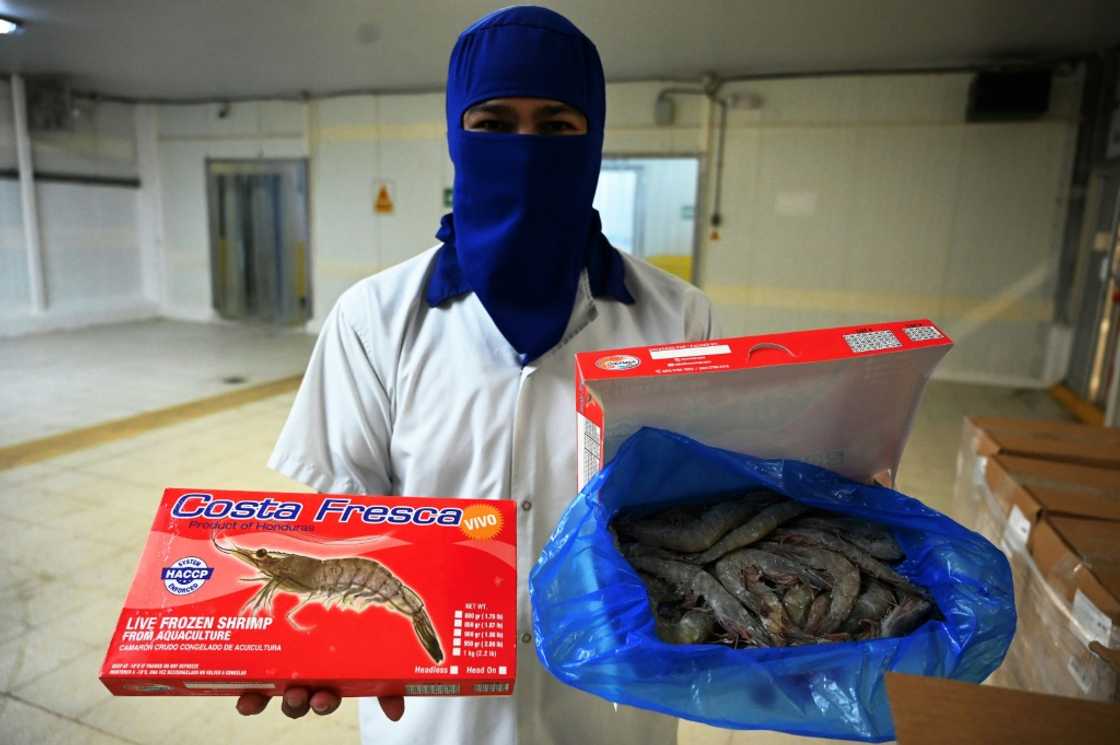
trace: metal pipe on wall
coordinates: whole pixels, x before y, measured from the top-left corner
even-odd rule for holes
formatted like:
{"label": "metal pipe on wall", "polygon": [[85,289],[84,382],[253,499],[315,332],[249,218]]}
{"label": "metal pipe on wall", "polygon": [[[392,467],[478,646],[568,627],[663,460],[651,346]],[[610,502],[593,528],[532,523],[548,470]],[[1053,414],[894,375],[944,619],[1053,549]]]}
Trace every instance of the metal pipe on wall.
{"label": "metal pipe on wall", "polygon": [[722,199],[722,181],[725,141],[729,103],[728,99],[719,97],[718,92],[725,81],[712,73],[704,75],[701,88],[669,87],[660,91],[655,102],[655,119],[659,125],[667,125],[672,123],[673,111],[671,107],[666,109],[662,108],[662,103],[669,100],[672,95],[696,95],[704,97],[711,105],[719,106],[720,110],[715,153],[709,153],[709,157],[714,163],[714,179],[712,209],[709,221],[714,232],[722,223],[721,205]]}
{"label": "metal pipe on wall", "polygon": [[724,157],[728,110],[729,106],[727,99],[712,97],[713,102],[720,107],[720,114],[717,144],[717,151],[715,159],[715,178],[712,213],[710,220],[713,230],[718,229],[722,223],[721,205],[722,201],[722,188]]}
{"label": "metal pipe on wall", "polygon": [[27,260],[30,304],[33,312],[42,313],[46,310],[47,296],[44,276],[31,146],[27,124],[26,97],[23,77],[13,73],[10,78],[11,85],[22,212]]}

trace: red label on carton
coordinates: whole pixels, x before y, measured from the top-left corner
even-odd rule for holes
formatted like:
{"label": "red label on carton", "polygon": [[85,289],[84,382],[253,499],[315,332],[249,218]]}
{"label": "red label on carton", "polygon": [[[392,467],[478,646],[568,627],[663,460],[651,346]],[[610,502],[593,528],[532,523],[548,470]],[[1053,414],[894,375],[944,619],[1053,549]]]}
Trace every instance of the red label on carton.
{"label": "red label on carton", "polygon": [[290,685],[331,688],[343,696],[404,695],[507,695],[513,692],[516,661],[516,547],[514,503],[507,500],[441,499],[207,490],[166,489],[101,671],[101,680],[115,695],[230,695],[253,691],[274,696]]}

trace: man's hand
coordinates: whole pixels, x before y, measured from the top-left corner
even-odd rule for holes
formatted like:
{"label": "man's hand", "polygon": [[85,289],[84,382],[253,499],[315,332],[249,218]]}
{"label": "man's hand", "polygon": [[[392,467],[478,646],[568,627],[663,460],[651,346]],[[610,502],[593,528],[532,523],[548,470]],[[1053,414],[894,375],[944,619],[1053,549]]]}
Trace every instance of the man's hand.
{"label": "man's hand", "polygon": [[[327,715],[332,713],[340,706],[340,698],[335,694],[326,690],[311,691],[305,687],[288,688],[283,695],[281,707],[284,714],[292,718],[299,718],[312,711],[319,715]],[[237,711],[244,716],[251,716],[263,712],[271,698],[254,692],[239,696],[236,706]],[[404,699],[398,696],[379,697],[380,706],[388,719],[398,721],[404,714]]]}

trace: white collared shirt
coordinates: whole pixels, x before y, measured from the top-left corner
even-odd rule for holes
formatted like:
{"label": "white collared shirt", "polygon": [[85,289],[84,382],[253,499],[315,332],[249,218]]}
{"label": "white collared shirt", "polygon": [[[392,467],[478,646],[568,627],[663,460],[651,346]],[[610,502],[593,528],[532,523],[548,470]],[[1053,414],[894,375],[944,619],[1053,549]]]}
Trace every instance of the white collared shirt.
{"label": "white collared shirt", "polygon": [[675,743],[676,719],[627,707],[621,707],[558,682],[543,669],[527,636],[532,631],[527,578],[545,541],[576,491],[576,427],[574,392],[574,352],[597,349],[701,340],[714,336],[710,302],[697,288],[625,254],[626,285],[636,301],[633,305],[592,297],[585,272],[566,333],[555,347],[525,367],[472,292],[432,309],[424,300],[424,291],[436,248],[358,283],[344,293],[324,323],[301,386],[268,465],[322,492],[512,499],[518,501],[518,674],[512,698],[408,698],[401,722],[388,722],[374,700],[360,702],[362,739],[367,745],[481,743],[549,745],[556,743]]}

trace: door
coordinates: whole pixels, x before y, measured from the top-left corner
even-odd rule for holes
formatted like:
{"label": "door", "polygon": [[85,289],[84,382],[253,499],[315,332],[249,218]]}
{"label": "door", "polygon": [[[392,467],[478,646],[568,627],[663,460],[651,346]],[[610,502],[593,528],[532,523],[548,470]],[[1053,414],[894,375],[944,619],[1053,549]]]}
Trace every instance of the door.
{"label": "door", "polygon": [[604,235],[618,249],[634,255],[687,281],[694,281],[696,234],[695,214],[698,197],[699,159],[695,157],[604,157],[594,204],[600,214]]}
{"label": "door", "polygon": [[1120,229],[1120,168],[1096,171],[1090,181],[1086,234],[1082,244],[1074,297],[1077,312],[1074,341],[1067,381],[1068,386],[1083,399],[1104,409],[1107,400],[1116,357],[1117,341],[1120,334]]}
{"label": "door", "polygon": [[293,160],[207,160],[207,178],[211,265],[212,305],[222,318],[285,325],[303,324],[311,317],[311,289],[309,280],[307,160]]}

